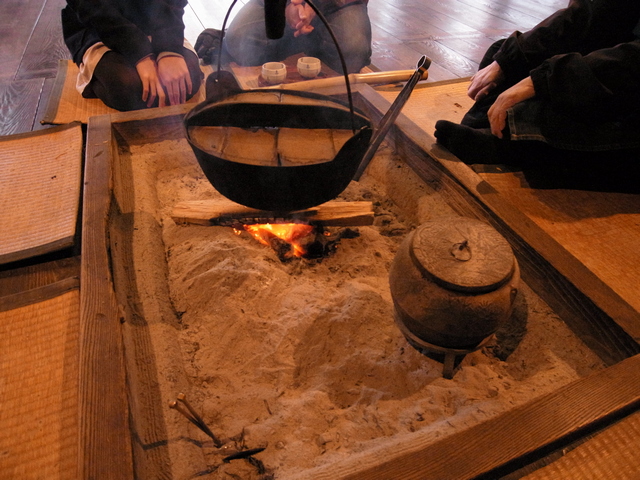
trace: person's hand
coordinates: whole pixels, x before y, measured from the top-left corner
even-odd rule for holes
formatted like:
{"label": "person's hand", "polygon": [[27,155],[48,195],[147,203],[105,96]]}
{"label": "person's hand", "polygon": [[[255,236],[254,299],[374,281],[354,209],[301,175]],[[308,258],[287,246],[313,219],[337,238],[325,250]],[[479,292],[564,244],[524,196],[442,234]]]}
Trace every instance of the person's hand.
{"label": "person's hand", "polygon": [[201,32],[197,38],[194,48],[196,50],[198,57],[202,59],[205,65],[212,64],[217,58],[220,52],[221,38],[221,31],[213,28],[208,28]]}
{"label": "person's hand", "polygon": [[178,105],[186,102],[187,95],[191,93],[193,87],[189,70],[183,57],[171,55],[167,55],[162,57],[158,62],[158,75],[161,83],[166,90],[170,105]]}
{"label": "person's hand", "polygon": [[471,82],[468,88],[468,96],[475,101],[479,101],[500,84],[504,79],[504,74],[499,64],[495,61],[484,68],[480,70],[471,78]]}
{"label": "person's hand", "polygon": [[527,77],[508,89],[498,96],[496,100],[488,111],[488,118],[490,122],[492,134],[499,138],[503,138],[503,131],[506,126],[507,110],[517,104],[535,96],[535,89],[531,77]]}
{"label": "person's hand", "polygon": [[156,63],[151,56],[141,59],[136,65],[136,69],[141,80],[143,88],[142,97],[142,101],[146,102],[147,107],[152,107],[157,97],[159,106],[164,106],[166,96],[157,72]]}
{"label": "person's hand", "polygon": [[303,0],[291,0],[285,9],[285,16],[288,24],[294,31],[294,37],[311,33],[315,29],[311,24],[316,15],[315,11]]}

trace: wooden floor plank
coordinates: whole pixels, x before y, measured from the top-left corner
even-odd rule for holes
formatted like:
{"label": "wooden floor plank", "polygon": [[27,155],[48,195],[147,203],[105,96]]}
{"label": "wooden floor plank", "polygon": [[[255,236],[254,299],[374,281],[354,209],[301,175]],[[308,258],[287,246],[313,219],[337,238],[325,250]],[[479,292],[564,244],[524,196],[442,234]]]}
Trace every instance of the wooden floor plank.
{"label": "wooden floor plank", "polygon": [[[231,5],[231,1],[221,0],[190,0],[189,4],[198,18],[205,28],[210,28],[221,29],[222,27],[224,18]],[[228,22],[230,23],[246,1],[238,1],[230,13]]]}
{"label": "wooden floor plank", "polygon": [[33,78],[33,79],[14,81],[0,80],[0,105],[2,105],[2,112],[0,115],[0,135],[7,135],[31,131],[33,127],[35,115],[38,108],[39,100],[44,83],[44,78]]}
{"label": "wooden floor plank", "polygon": [[71,55],[63,41],[60,12],[66,4],[66,0],[46,0],[43,10],[36,24],[21,61],[17,74],[15,79],[46,78],[52,78],[56,75],[58,59],[70,59]]}
{"label": "wooden floor plank", "polygon": [[[369,13],[373,27],[372,64],[380,70],[398,70],[414,68],[417,59],[424,54],[433,58],[429,81],[441,81],[471,74],[482,56],[482,49],[489,42],[507,36],[515,29],[524,30],[565,5],[565,0],[437,0],[426,2],[419,0],[372,0],[369,4]],[[70,57],[61,39],[60,10],[64,5],[64,0],[3,0],[0,5],[0,80],[21,79],[48,79],[55,75],[57,60]],[[185,36],[193,45],[204,28],[220,28],[231,2],[223,0],[190,0],[185,13]],[[11,94],[9,98],[9,108],[0,112],[0,134],[18,133],[41,127],[37,118],[27,118],[29,114],[38,115],[30,98],[18,100]],[[234,18],[246,0],[240,0],[231,12],[230,20]],[[25,91],[26,85],[11,85],[12,91]],[[17,120],[11,117],[19,110],[22,114]],[[7,90],[8,86],[1,84],[0,89]],[[39,109],[47,102],[41,99]],[[47,95],[46,82],[42,94]],[[22,106],[13,107],[16,102]]]}
{"label": "wooden floor plank", "polygon": [[[379,43],[374,41],[372,45],[373,54],[372,61],[373,65],[378,69],[383,71],[400,70],[411,68],[415,68],[415,64],[425,53],[420,50],[401,42],[395,43],[388,41]],[[430,69],[430,77],[437,71],[437,67],[433,63]],[[440,70],[444,76],[452,76],[452,72]],[[422,47],[418,44],[418,48]]]}
{"label": "wooden floor plank", "polygon": [[42,124],[41,122],[45,115],[49,100],[52,93],[55,80],[54,78],[44,78],[44,83],[34,121],[33,130],[38,130],[53,127],[49,124]]}
{"label": "wooden floor plank", "polygon": [[[494,14],[475,7],[470,7],[461,3],[456,0],[437,0],[429,3],[429,8],[432,10],[448,17],[467,26],[470,30],[481,31],[489,35],[493,35],[506,31],[512,31],[522,27],[515,23],[496,17]],[[390,0],[390,4],[402,9],[406,0]]]}
{"label": "wooden floor plank", "polygon": [[[536,23],[550,15],[556,11],[566,7],[568,4],[568,0],[545,0],[541,1],[529,0],[493,0],[491,3],[497,6],[498,5],[507,10],[511,10],[525,13],[536,19]],[[524,24],[519,30],[524,31],[525,28]],[[470,0],[461,0],[466,1]]]}
{"label": "wooden floor plank", "polygon": [[18,69],[22,55],[43,7],[45,0],[3,0],[0,4],[0,54],[0,79],[13,79]]}
{"label": "wooden floor plank", "polygon": [[464,57],[452,49],[440,42],[432,40],[425,40],[418,42],[412,42],[410,45],[415,48],[427,52],[432,61],[453,73],[456,77],[461,78],[472,76],[478,69],[478,65],[477,61],[472,61]]}
{"label": "wooden floor plank", "polygon": [[185,26],[185,38],[194,46],[195,46],[198,36],[205,28],[199,18],[195,13],[193,9],[189,3],[185,9],[185,14],[183,19]]}
{"label": "wooden floor plank", "polygon": [[465,5],[471,9],[479,9],[505,21],[509,22],[515,26],[517,30],[525,31],[531,28],[539,22],[539,17],[524,12],[520,10],[513,9],[503,4],[499,4],[492,0],[458,0],[459,4],[464,8]]}

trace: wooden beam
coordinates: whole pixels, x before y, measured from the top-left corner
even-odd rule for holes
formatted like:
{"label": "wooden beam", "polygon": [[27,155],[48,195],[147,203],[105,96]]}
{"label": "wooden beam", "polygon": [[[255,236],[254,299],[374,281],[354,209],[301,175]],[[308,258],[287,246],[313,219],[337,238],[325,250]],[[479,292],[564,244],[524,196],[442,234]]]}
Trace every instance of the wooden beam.
{"label": "wooden beam", "polygon": [[177,224],[192,224],[210,226],[229,226],[237,224],[250,224],[283,223],[299,221],[309,223],[319,223],[325,226],[359,226],[372,225],[374,217],[372,202],[355,201],[351,202],[331,201],[310,209],[293,212],[284,217],[276,213],[248,208],[228,200],[199,200],[182,202],[173,207],[172,217]]}
{"label": "wooden beam", "polygon": [[81,260],[81,299],[79,343],[79,439],[78,478],[133,478],[132,452],[128,416],[128,408],[121,324],[111,280],[107,226],[111,197],[112,132],[109,116],[93,117],[88,127],[87,137]]}

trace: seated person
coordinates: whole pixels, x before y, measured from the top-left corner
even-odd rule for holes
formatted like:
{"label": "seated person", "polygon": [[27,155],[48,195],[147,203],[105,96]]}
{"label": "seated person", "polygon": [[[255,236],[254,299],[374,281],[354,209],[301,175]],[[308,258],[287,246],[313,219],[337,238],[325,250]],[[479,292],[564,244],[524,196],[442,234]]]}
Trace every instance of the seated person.
{"label": "seated person", "polygon": [[77,81],[77,90],[86,98],[99,98],[109,107],[123,111],[150,107],[181,104],[196,94],[202,81],[202,74],[195,51],[184,46],[184,26],[182,18],[186,1],[182,0],[67,0],[67,5],[61,12],[64,40],[80,70]]}
{"label": "seated person", "polygon": [[557,12],[526,33],[516,32],[506,39],[497,42],[488,50],[468,88],[468,95],[476,102],[459,124],[441,120],[436,123],[435,136],[439,142],[466,163],[526,163],[546,161],[629,158],[638,158],[640,152],[640,3],[636,0],[571,0],[567,8]]}
{"label": "seated person", "polygon": [[[302,0],[290,0],[285,8],[286,25],[283,37],[279,39],[270,39],[266,36],[263,0],[250,0],[240,10],[225,33],[222,52],[224,61],[234,61],[240,65],[255,66],[271,61],[281,61],[290,56],[301,53],[318,58],[336,72],[343,73],[342,66],[334,43],[327,29],[310,6]],[[348,73],[356,73],[369,64],[371,55],[371,28],[367,7],[367,0],[315,0],[314,4],[326,19],[336,38],[345,59]],[[214,63],[219,52],[219,30],[207,29],[199,36],[196,46],[199,56],[207,63]]]}

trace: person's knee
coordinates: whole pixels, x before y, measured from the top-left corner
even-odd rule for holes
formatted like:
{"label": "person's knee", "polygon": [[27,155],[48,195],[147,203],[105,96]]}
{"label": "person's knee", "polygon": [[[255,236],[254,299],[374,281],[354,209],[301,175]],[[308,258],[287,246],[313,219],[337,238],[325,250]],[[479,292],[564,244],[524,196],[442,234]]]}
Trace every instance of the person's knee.
{"label": "person's knee", "polygon": [[142,98],[143,89],[141,80],[135,71],[131,71],[126,74],[120,74],[109,93],[106,99],[102,99],[109,107],[122,111],[126,111],[142,109],[148,107]]}
{"label": "person's knee", "polygon": [[259,65],[265,62],[268,57],[272,47],[266,37],[264,23],[264,21],[240,25],[228,31],[225,35],[223,43],[223,49],[233,60],[240,65]]}
{"label": "person's knee", "polygon": [[192,88],[191,93],[187,95],[187,99],[193,97],[198,91],[201,86],[204,76],[204,75],[200,66],[198,57],[190,51],[185,49],[186,50],[183,55],[186,63],[189,70],[192,84]]}
{"label": "person's knee", "polygon": [[122,111],[126,111],[139,109],[147,107],[145,103],[142,99],[142,83],[136,70],[128,65],[121,57],[113,52],[107,52],[98,63],[94,72],[92,81],[90,85],[95,95],[111,108]]}
{"label": "person's knee", "polygon": [[371,40],[364,33],[359,35],[354,35],[346,44],[341,47],[349,73],[358,72],[364,67],[370,64],[372,52],[371,45]]}

